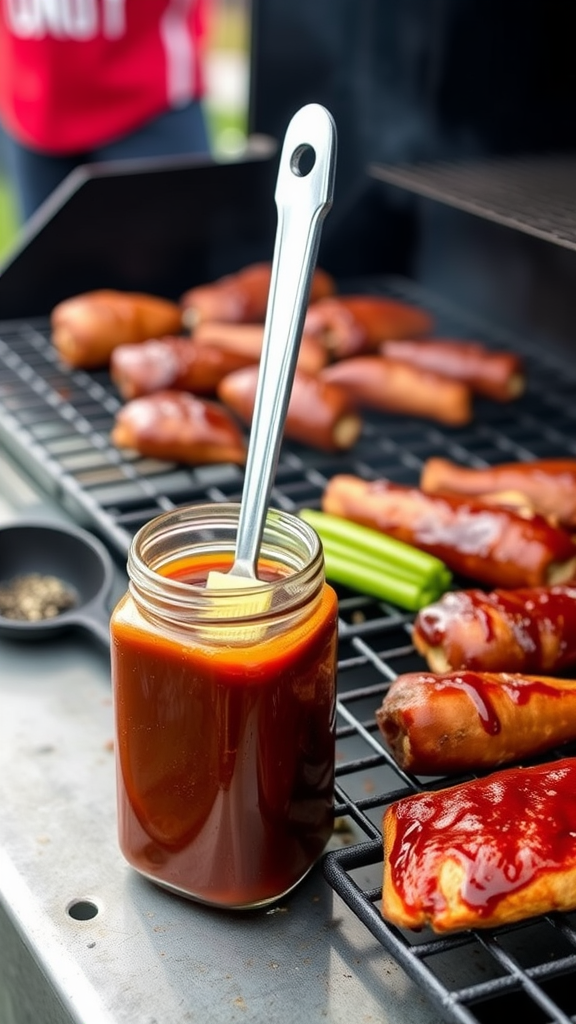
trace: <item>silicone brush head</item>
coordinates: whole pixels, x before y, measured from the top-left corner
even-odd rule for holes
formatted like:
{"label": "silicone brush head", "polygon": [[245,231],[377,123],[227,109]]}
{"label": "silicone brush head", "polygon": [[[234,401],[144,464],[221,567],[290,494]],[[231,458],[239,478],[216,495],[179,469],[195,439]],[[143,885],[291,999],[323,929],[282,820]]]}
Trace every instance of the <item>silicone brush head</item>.
{"label": "silicone brush head", "polygon": [[207,576],[206,589],[214,592],[215,598],[210,607],[210,618],[225,618],[234,620],[234,624],[228,627],[229,640],[237,642],[251,644],[261,641],[266,633],[266,624],[258,622],[258,617],[265,614],[269,609],[272,601],[272,587],[256,578],[236,574],[231,571],[225,573],[213,569]]}

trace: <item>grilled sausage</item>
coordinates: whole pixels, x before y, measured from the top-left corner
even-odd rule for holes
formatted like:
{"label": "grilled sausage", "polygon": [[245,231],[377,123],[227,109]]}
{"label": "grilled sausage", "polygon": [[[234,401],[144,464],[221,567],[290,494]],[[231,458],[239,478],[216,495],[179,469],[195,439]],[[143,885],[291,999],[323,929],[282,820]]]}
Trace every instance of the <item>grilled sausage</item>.
{"label": "grilled sausage", "polygon": [[377,724],[401,767],[418,775],[435,775],[486,769],[539,754],[565,742],[576,739],[576,680],[502,672],[492,673],[466,670],[442,674],[408,673],[397,677],[376,713]]}
{"label": "grilled sausage", "polygon": [[[271,277],[271,263],[262,262],[250,265],[232,274],[227,275],[213,282],[194,287],[185,292],[180,301],[183,325],[194,331],[197,324],[205,320],[236,323],[246,323],[263,322],[265,318]],[[317,267],[314,272],[311,283],[309,301],[312,302],[335,292],[335,283],[331,275]]]}
{"label": "grilled sausage", "polygon": [[188,338],[176,337],[167,337],[160,339],[152,339],[137,345],[121,345],[112,352],[110,362],[110,375],[123,398],[127,400],[166,389],[190,391],[201,396],[214,396],[219,381],[229,373],[253,362],[250,358],[229,350],[207,346],[198,346]]}
{"label": "grilled sausage", "polygon": [[323,379],[343,386],[359,406],[380,411],[404,414],[426,418],[449,425],[464,425],[472,420],[472,397],[469,385],[381,356],[364,355],[342,360],[327,367],[322,373]]}
{"label": "grilled sausage", "polygon": [[[358,439],[362,425],[361,420],[353,407],[345,390],[336,385],[297,371],[295,376],[285,424],[285,436],[301,443],[327,451],[336,451],[350,448]],[[254,405],[257,381],[258,367],[252,366],[235,372],[222,380],[218,388],[218,397],[245,423],[250,423]]]}
{"label": "grilled sausage", "polygon": [[524,588],[486,592],[474,589],[447,593],[417,613],[412,632],[414,645],[433,671],[440,672],[462,669],[482,671],[531,672],[556,672],[576,663],[576,586]]}
{"label": "grilled sausage", "polygon": [[245,442],[241,431],[230,415],[217,403],[196,397],[186,392],[166,390],[131,400],[118,411],[110,440],[118,447],[133,449],[144,456],[195,465],[199,464],[228,462],[242,464],[245,460]]}
{"label": "grilled sausage", "polygon": [[165,299],[145,294],[102,289],[72,297],[63,301],[54,307],[51,316],[51,331],[52,341],[62,360],[71,367],[93,369],[107,366],[112,352],[118,345],[136,343],[149,339],[178,332],[181,327],[181,317],[178,305]]}
{"label": "grilled sausage", "polygon": [[389,340],[382,343],[379,348],[380,353],[387,358],[404,362],[415,367],[466,383],[476,393],[497,401],[505,402],[519,397],[525,389],[525,377],[522,359],[518,355],[508,352],[495,352],[478,343],[454,340],[428,339],[422,340]]}
{"label": "grilled sausage", "polygon": [[430,315],[416,307],[400,301],[380,297],[361,295],[344,295],[324,298],[311,304],[305,320],[305,331],[321,338],[333,359],[346,358],[364,353],[376,351],[380,342],[394,338],[416,338],[429,334],[432,329],[433,321]]}
{"label": "grilled sausage", "polygon": [[506,509],[497,509],[472,500],[449,495],[429,495],[414,487],[393,483],[384,479],[369,482],[352,475],[340,474],[329,481],[322,496],[323,511],[362,523],[411,544],[440,558],[454,573],[490,586],[506,588],[549,585],[573,580],[576,572],[576,547],[567,531],[551,526],[541,515],[528,519]]}
{"label": "grilled sausage", "polygon": [[[230,351],[241,353],[247,357],[247,362],[258,362],[260,358],[264,334],[264,326],[260,324],[234,324],[206,321],[200,323],[193,332],[194,344],[220,348]],[[298,358],[298,367],[304,372],[315,375],[326,365],[328,357],[324,347],[317,339],[303,334],[300,344]]]}
{"label": "grilled sausage", "polygon": [[468,468],[442,458],[430,458],[424,464],[421,475],[420,484],[423,490],[430,494],[446,492],[479,497],[485,503],[514,507],[528,508],[570,529],[576,529],[576,459],[554,459],[534,460],[526,463],[512,462],[485,468]]}
{"label": "grilled sausage", "polygon": [[420,929],[429,924],[438,933],[482,927],[493,927],[554,911],[568,911],[576,908],[576,759],[566,758],[550,764],[508,769],[438,791],[419,793],[391,804],[383,817],[384,867],[382,913],[386,919],[402,927]]}

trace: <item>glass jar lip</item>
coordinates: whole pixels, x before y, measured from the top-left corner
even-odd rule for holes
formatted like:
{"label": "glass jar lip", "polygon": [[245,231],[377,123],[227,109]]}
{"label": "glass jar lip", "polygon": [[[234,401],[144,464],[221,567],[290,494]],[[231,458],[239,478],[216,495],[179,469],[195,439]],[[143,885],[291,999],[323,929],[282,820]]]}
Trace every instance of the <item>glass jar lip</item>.
{"label": "glass jar lip", "polygon": [[[216,548],[219,552],[233,555],[240,503],[220,502],[181,506],[160,514],[143,525],[134,536],[128,554],[128,575],[137,588],[152,592],[160,587],[177,600],[205,600],[208,593],[205,586],[175,579],[158,571],[160,567],[174,561],[174,553],[162,557],[157,553],[154,564],[149,564],[152,547],[161,539],[182,539],[188,530],[192,539],[193,532],[210,527],[215,531],[234,530],[227,543],[219,542]],[[299,541],[302,549],[301,565],[295,569],[293,565],[288,575],[272,581],[262,581],[259,589],[263,594],[275,592],[282,585],[294,590],[310,585],[324,564],[323,551],[320,539],[315,530],[295,513],[270,507],[267,514],[260,556],[273,558],[282,564],[282,552],[274,549],[273,542],[275,536]],[[235,603],[252,588],[248,582],[246,588],[218,589],[218,601]],[[205,540],[206,548],[214,551],[214,542]]]}

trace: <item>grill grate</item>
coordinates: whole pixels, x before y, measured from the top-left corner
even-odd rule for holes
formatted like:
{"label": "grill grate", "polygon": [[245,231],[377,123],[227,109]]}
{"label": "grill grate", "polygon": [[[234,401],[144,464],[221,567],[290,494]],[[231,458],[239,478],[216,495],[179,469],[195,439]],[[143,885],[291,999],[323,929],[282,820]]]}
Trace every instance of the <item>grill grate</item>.
{"label": "grill grate", "polygon": [[458,162],[440,162],[402,165],[373,165],[369,170],[373,177],[412,192],[510,227],[569,249],[576,249],[576,191],[574,185],[576,173],[576,158],[572,155],[556,156],[499,157]]}
{"label": "grill grate", "polygon": [[[378,909],[382,872],[381,819],[388,803],[425,787],[419,779],[400,770],[379,739],[374,713],[395,675],[424,667],[410,642],[411,617],[388,604],[342,589],[340,593],[340,630],[336,808],[338,843],[323,859],[327,881],[375,937],[425,991],[448,1021],[480,1024],[510,1008],[526,1022],[567,1022],[576,1018],[576,915],[552,915],[485,933],[467,933],[446,937],[404,932],[384,922]],[[243,471],[230,465],[189,468],[126,455],[112,447],[108,437],[120,400],[106,373],[63,370],[49,341],[47,321],[0,323],[0,440],[30,474],[78,520],[95,531],[123,558],[133,535],[151,517],[182,504],[240,499]],[[351,453],[331,457],[301,446],[284,444],[272,499],[277,507],[292,511],[304,506],[317,507],[326,482],[335,472],[348,472],[369,478],[384,476],[399,482],[416,483],[423,460],[439,453],[474,466],[535,457],[576,456],[576,373],[550,346],[513,335],[449,305],[402,279],[354,282],[341,290],[382,293],[417,303],[436,314],[438,335],[475,338],[493,347],[509,347],[525,355],[529,384],[526,395],[508,407],[478,400],[474,425],[453,429],[399,416],[367,415],[363,435]],[[557,751],[558,756],[576,752],[576,745]]]}

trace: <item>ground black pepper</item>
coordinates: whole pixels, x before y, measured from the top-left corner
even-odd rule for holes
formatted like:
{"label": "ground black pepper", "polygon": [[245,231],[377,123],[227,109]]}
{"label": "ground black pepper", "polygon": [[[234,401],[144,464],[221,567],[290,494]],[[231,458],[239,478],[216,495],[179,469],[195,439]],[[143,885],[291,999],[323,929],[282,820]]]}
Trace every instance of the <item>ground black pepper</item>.
{"label": "ground black pepper", "polygon": [[55,576],[32,573],[16,577],[0,585],[0,615],[8,619],[19,620],[37,621],[54,617],[76,604],[76,593],[61,580]]}

